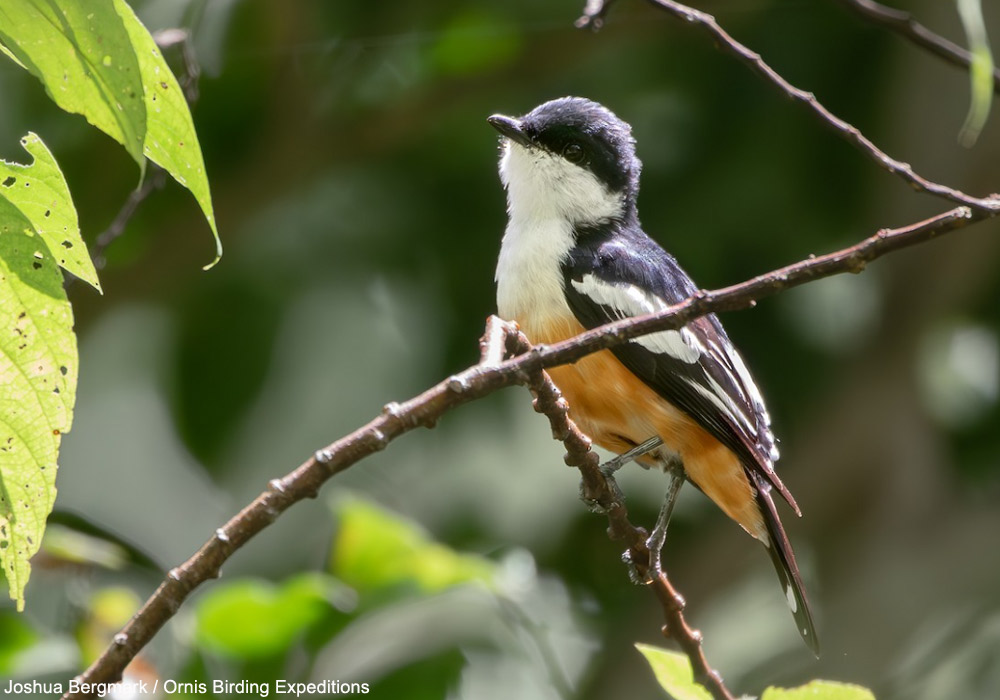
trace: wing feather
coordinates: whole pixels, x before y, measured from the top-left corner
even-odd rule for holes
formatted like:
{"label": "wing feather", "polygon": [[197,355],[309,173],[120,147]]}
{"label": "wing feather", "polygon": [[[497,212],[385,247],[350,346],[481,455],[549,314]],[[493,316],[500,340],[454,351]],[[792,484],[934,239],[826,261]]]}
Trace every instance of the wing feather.
{"label": "wing feather", "polygon": [[[769,417],[759,389],[714,313],[694,320],[679,330],[659,331],[611,349],[618,359],[647,385],[690,416],[739,456],[744,466],[775,488],[798,514],[798,506],[773,469],[778,452]],[[566,300],[583,327],[591,328],[617,320],[660,311],[689,297],[697,288],[673,257],[638,229],[616,231],[614,235],[584,235],[563,266]]]}

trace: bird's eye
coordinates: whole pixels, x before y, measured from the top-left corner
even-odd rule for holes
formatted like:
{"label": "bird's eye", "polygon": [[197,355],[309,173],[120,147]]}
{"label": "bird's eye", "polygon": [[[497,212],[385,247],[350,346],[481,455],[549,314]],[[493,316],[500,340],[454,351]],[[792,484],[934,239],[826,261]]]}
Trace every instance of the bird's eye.
{"label": "bird's eye", "polygon": [[579,144],[571,143],[564,147],[562,154],[564,158],[573,163],[579,164],[584,160],[585,156],[583,149]]}

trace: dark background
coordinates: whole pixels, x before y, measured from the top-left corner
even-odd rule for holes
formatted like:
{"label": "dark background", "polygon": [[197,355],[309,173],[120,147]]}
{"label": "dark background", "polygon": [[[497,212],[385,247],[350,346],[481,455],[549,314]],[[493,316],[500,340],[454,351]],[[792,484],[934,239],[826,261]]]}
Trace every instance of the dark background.
{"label": "dark background", "polygon": [[[67,678],[88,658],[81,625],[93,614],[93,593],[115,585],[145,599],[165,569],[182,561],[245,502],[316,449],[371,419],[386,401],[405,399],[475,361],[484,319],[495,309],[493,271],[506,218],[489,113],[521,114],[546,99],[573,93],[599,100],[633,125],[644,167],[639,208],[644,225],[705,288],[723,286],[949,208],[948,203],[914,193],[690,28],[643,3],[619,3],[598,35],[573,29],[582,2],[369,3],[157,0],[136,5],[149,29],[191,25],[203,75],[194,112],[226,252],[217,269],[202,272],[214,249],[193,197],[173,182],[147,200],[109,251],[102,298],[81,283],[70,286],[80,339],[81,375],[75,425],[64,441],[54,524],[120,539],[132,551],[121,571],[41,557],[29,585],[26,615],[0,610],[1,624],[33,634],[33,656],[0,663],[3,676]],[[764,389],[782,446],[781,474],[803,510],[803,519],[783,511],[816,612],[824,653],[817,662],[800,642],[765,553],[692,488],[687,489],[671,528],[664,560],[713,663],[741,693],[823,677],[869,685],[882,698],[985,698],[1000,695],[1000,409],[999,226],[995,220],[874,263],[863,274],[823,280],[722,318]],[[655,598],[629,582],[605,523],[577,500],[577,479],[524,390],[508,390],[447,415],[435,431],[410,434],[325,487],[319,501],[300,504],[230,561],[223,581],[252,577],[280,580],[324,566],[336,524],[324,502],[349,491],[413,519],[448,546],[490,558],[528,621],[431,595],[385,616],[392,624],[379,629],[377,603],[349,619],[354,658],[322,634],[261,666],[272,677],[354,677],[393,697],[555,697],[560,667],[575,698],[660,697],[635,641],[664,645]],[[1000,124],[995,115],[971,150],[957,145],[969,98],[969,76],[829,3],[759,2],[701,4],[779,72],[923,175],[977,195],[1000,189]],[[17,139],[31,129],[44,138],[65,170],[88,242],[109,224],[138,180],[137,168],[117,144],[51,104],[39,84],[9,62],[0,66],[0,156],[24,161]],[[245,660],[218,661],[189,634],[198,595],[155,643],[146,661],[164,678],[240,678]],[[665,481],[634,469],[622,480],[634,517],[651,525]],[[963,34],[953,4],[924,0],[908,6],[922,21],[961,44]],[[1000,37],[1000,14],[987,2],[987,28]]]}

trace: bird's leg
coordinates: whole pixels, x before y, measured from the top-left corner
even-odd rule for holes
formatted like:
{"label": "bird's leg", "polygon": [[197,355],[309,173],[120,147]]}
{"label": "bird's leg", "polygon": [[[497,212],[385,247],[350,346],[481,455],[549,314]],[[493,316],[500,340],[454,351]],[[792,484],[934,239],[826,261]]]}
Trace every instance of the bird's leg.
{"label": "bird's leg", "polygon": [[[607,481],[616,498],[623,501],[624,497],[614,477],[615,473],[623,466],[654,450],[663,444],[659,437],[652,437],[626,452],[611,459],[598,467]],[[595,503],[586,498],[583,492],[583,484],[581,481],[581,497],[591,510],[599,513],[602,509]]]}
{"label": "bird's leg", "polygon": [[659,575],[661,571],[661,552],[666,539],[667,529],[678,493],[685,480],[683,466],[679,460],[671,460],[666,467],[666,472],[670,481],[653,530],[646,542],[650,554],[649,573],[651,577]]}
{"label": "bird's leg", "polygon": [[657,448],[663,444],[662,438],[655,436],[641,443],[635,447],[620,455],[607,461],[599,467],[606,478],[611,478],[620,468]]}

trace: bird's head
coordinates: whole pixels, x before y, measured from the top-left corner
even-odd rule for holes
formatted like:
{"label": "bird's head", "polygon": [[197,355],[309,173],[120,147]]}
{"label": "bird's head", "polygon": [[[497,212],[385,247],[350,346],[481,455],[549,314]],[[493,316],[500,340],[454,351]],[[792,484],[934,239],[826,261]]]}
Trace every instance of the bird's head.
{"label": "bird's head", "polygon": [[586,225],[633,216],[641,165],[635,154],[635,145],[630,126],[600,104],[583,98],[567,97],[545,102],[520,118],[501,115],[492,115],[487,121],[502,134],[500,176],[507,190],[511,216],[560,217],[576,225]]}

